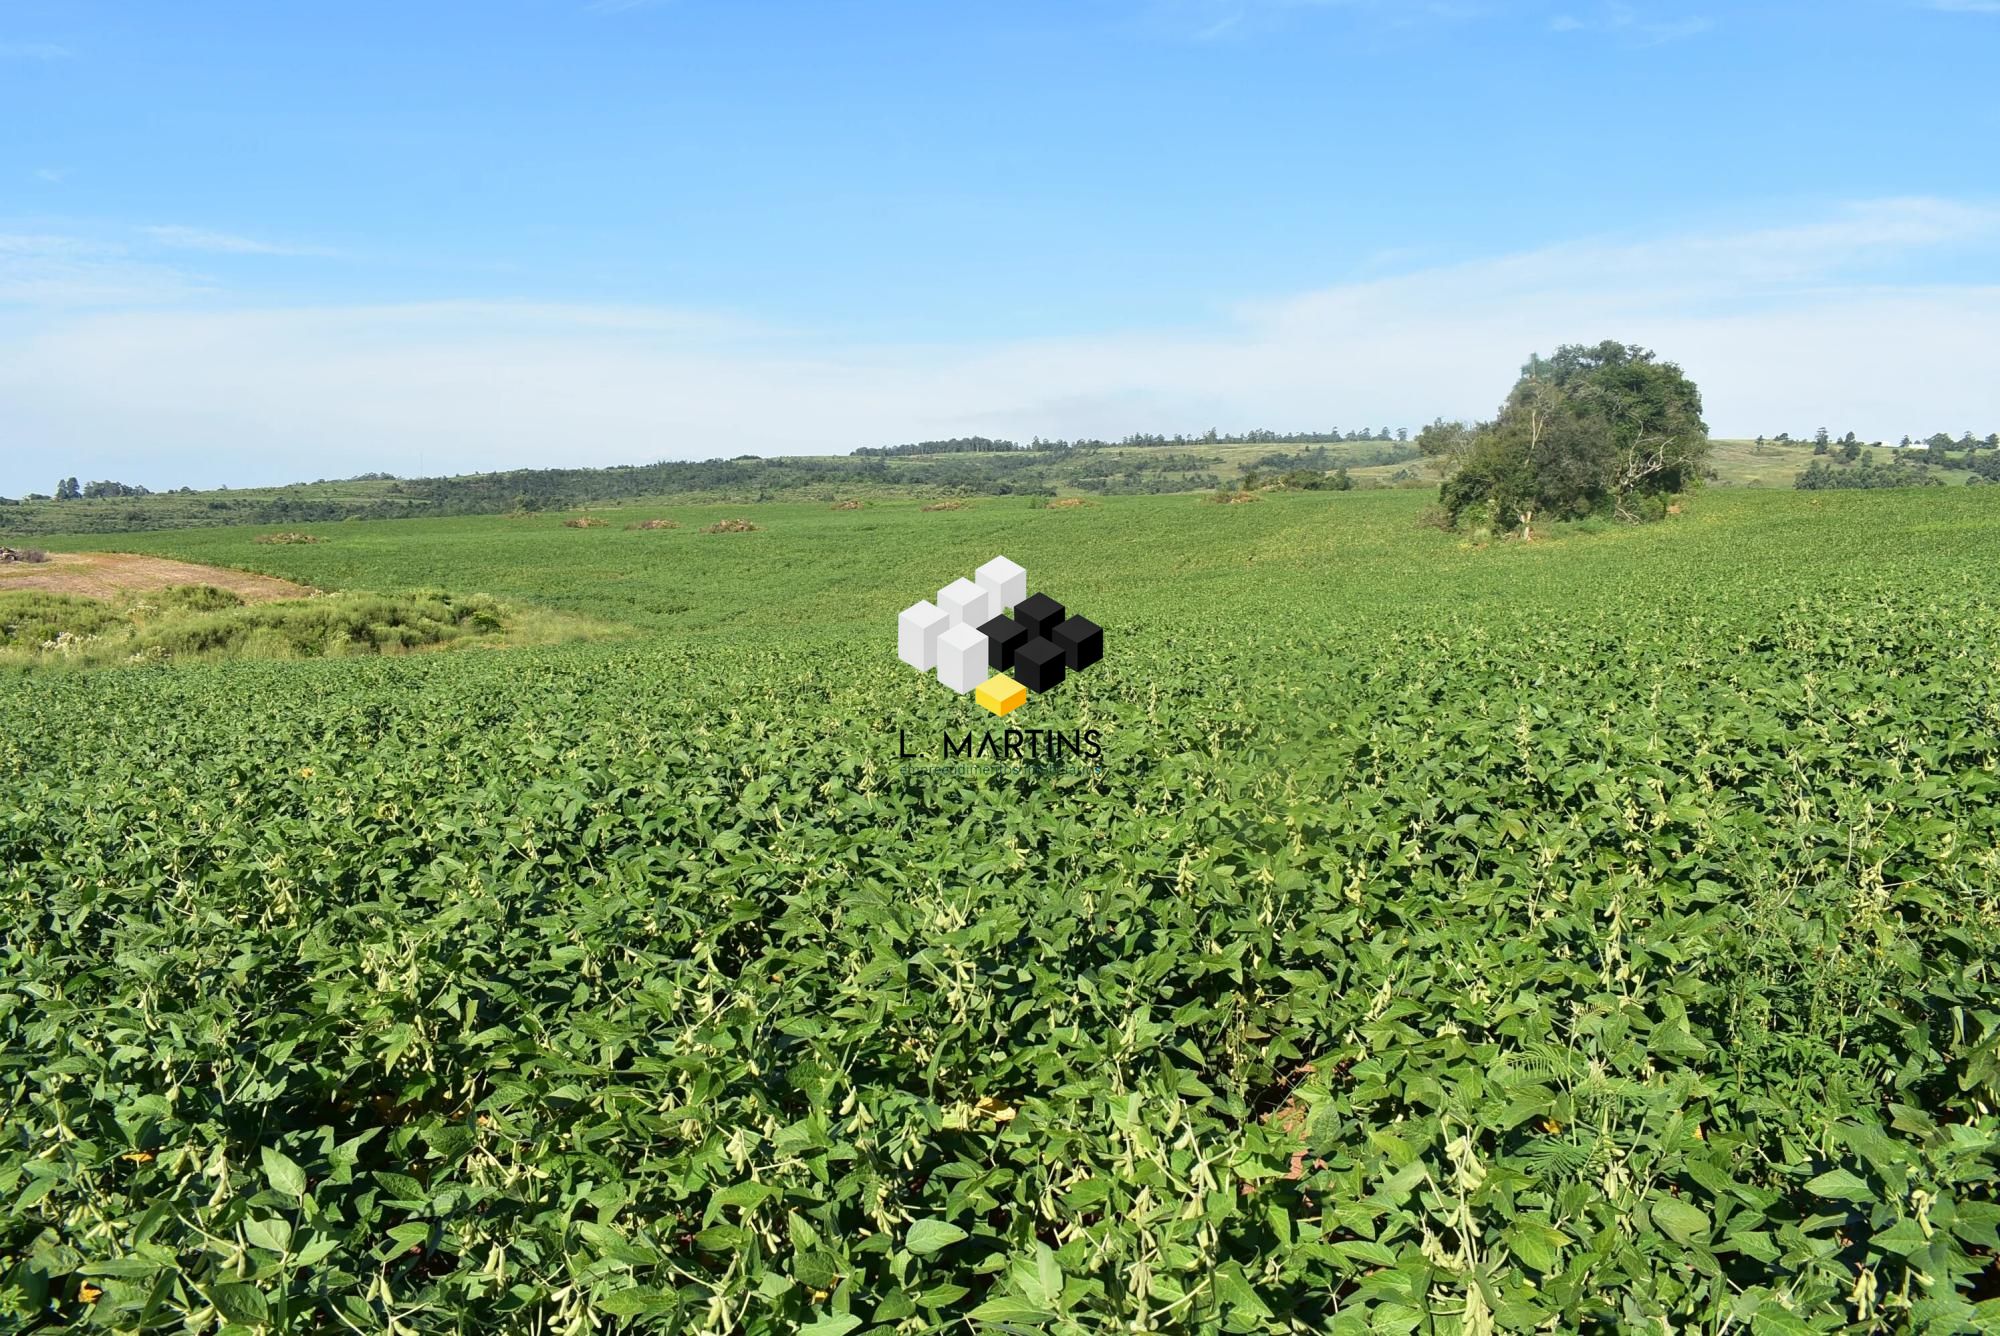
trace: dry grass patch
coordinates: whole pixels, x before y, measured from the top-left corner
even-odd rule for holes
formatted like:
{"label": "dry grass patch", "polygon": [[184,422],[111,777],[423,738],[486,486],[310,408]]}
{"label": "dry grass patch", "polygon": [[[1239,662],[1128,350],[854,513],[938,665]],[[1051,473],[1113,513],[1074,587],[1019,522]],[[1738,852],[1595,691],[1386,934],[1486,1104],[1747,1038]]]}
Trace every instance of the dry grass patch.
{"label": "dry grass patch", "polygon": [[967,506],[963,500],[951,499],[924,505],[920,509],[924,513],[965,510]]}
{"label": "dry grass patch", "polygon": [[304,532],[288,531],[257,536],[252,539],[253,543],[263,545],[282,545],[315,544],[323,542],[321,538]]}
{"label": "dry grass patch", "polygon": [[734,518],[721,520],[703,528],[701,532],[708,534],[750,532],[758,530],[759,526],[745,519]]}
{"label": "dry grass patch", "polygon": [[45,563],[0,565],[0,591],[34,590],[110,601],[132,594],[203,584],[227,591],[250,603],[304,597],[317,592],[310,587],[264,575],[137,554],[117,553],[52,553]]}
{"label": "dry grass patch", "polygon": [[676,529],[680,527],[675,520],[656,518],[629,523],[624,527],[629,531],[652,531]]}
{"label": "dry grass patch", "polygon": [[601,527],[607,527],[608,522],[600,518],[588,516],[569,518],[563,522],[565,528],[582,529]]}

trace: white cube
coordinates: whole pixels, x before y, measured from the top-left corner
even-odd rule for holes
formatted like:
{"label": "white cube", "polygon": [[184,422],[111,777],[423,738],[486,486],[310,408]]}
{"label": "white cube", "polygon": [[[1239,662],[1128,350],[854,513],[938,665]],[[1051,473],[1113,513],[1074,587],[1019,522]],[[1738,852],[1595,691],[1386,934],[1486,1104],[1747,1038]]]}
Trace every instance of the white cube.
{"label": "white cube", "polygon": [[999,614],[998,609],[989,591],[969,580],[961,578],[939,591],[936,604],[949,615],[951,626],[968,625],[976,629]]}
{"label": "white cube", "polygon": [[900,613],[898,632],[898,653],[902,660],[921,671],[928,672],[936,666],[938,641],[941,635],[950,625],[950,615],[929,601],[920,601]]}
{"label": "white cube", "polygon": [[951,626],[937,639],[937,679],[951,689],[961,693],[976,689],[988,676],[988,639],[975,627],[967,623]]}
{"label": "white cube", "polygon": [[996,617],[1005,609],[1011,609],[1028,595],[1025,569],[1004,556],[998,556],[979,567],[976,573],[976,583],[992,595],[992,612]]}

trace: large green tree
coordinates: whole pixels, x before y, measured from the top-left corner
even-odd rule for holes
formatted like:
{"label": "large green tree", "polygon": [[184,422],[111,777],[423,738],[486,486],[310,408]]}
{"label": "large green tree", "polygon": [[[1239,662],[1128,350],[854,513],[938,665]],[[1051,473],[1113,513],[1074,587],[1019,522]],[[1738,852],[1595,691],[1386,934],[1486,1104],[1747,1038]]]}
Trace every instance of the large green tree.
{"label": "large green tree", "polygon": [[1638,346],[1608,341],[1595,345],[1565,345],[1551,357],[1532,356],[1494,420],[1473,427],[1439,422],[1418,435],[1418,446],[1442,461],[1448,473],[1440,497],[1455,524],[1470,511],[1484,510],[1497,525],[1518,525],[1529,535],[1535,521],[1599,514],[1638,521],[1665,513],[1665,497],[1698,486],[1710,446],[1699,391],[1679,367]]}

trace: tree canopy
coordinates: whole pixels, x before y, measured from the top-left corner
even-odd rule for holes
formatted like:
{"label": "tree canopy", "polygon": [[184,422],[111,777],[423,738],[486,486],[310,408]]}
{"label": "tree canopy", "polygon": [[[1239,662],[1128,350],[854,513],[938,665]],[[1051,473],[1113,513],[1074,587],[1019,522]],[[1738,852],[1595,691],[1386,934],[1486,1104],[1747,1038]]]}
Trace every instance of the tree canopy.
{"label": "tree canopy", "polygon": [[1639,346],[1607,341],[1594,345],[1564,345],[1549,357],[1531,356],[1495,419],[1474,426],[1438,421],[1419,434],[1416,442],[1425,453],[1442,460],[1448,472],[1440,496],[1454,523],[1476,508],[1500,524],[1530,526],[1535,519],[1575,518],[1595,514],[1637,521],[1665,514],[1665,497],[1698,486],[1710,447],[1699,392],[1680,367]]}

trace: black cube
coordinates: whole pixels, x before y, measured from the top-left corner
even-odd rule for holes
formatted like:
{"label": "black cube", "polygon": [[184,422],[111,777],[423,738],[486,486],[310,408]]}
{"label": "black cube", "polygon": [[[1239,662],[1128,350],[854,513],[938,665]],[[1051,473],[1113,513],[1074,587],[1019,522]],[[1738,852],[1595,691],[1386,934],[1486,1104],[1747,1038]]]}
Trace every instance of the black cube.
{"label": "black cube", "polygon": [[1072,616],[1057,626],[1049,639],[1063,652],[1067,669],[1071,671],[1080,671],[1099,661],[1103,654],[1103,631],[1098,625],[1083,616]]}
{"label": "black cube", "polygon": [[1036,593],[1023,600],[1012,609],[1013,619],[1028,628],[1031,637],[1048,638],[1057,626],[1065,620],[1066,614],[1062,605],[1044,593]]}
{"label": "black cube", "polygon": [[1043,637],[1033,637],[1022,643],[1014,652],[1014,678],[1030,690],[1039,693],[1049,690],[1061,683],[1066,672],[1064,651],[1056,644]]}
{"label": "black cube", "polygon": [[996,671],[1008,670],[1014,666],[1016,650],[1031,637],[1030,629],[1013,619],[1005,616],[998,616],[981,625],[978,629],[987,638],[989,650],[989,666]]}

